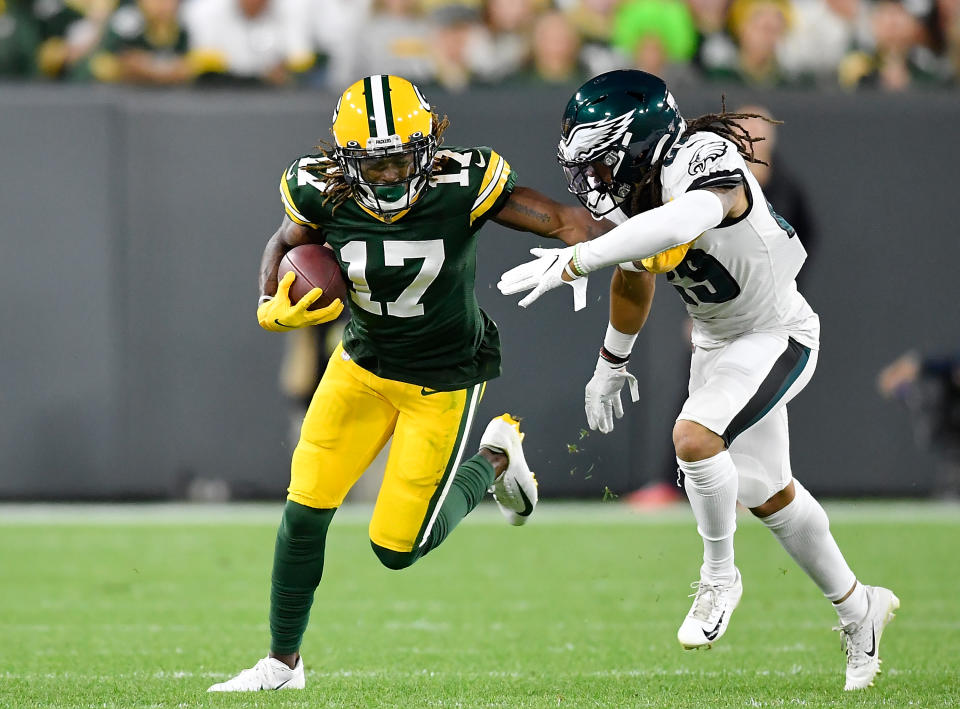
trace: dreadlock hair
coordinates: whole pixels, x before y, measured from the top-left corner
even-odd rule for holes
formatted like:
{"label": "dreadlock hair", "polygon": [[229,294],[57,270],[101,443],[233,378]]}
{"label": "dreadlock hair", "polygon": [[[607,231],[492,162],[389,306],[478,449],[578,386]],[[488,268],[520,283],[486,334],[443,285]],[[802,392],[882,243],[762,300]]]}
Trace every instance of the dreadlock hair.
{"label": "dreadlock hair", "polygon": [[[353,193],[353,189],[346,181],[341,168],[337,162],[335,152],[336,146],[328,141],[321,140],[316,147],[320,154],[330,162],[324,161],[304,167],[306,171],[314,173],[320,176],[326,187],[321,205],[325,206],[330,203],[332,212],[351,197]],[[432,134],[436,141],[438,147],[443,143],[443,136],[450,124],[447,116],[440,117],[437,113],[432,112]],[[435,158],[432,170],[436,170],[447,158]]]}
{"label": "dreadlock hair", "polygon": [[[766,139],[762,137],[754,137],[738,122],[745,119],[758,118],[775,125],[780,125],[784,122],[756,113],[727,113],[725,103],[725,96],[721,96],[721,112],[703,115],[690,121],[678,141],[700,131],[712,132],[732,142],[746,162],[768,165],[765,161],[754,156],[754,144]],[[662,205],[660,176],[663,163],[658,162],[644,176],[633,191],[629,207],[631,215]]]}

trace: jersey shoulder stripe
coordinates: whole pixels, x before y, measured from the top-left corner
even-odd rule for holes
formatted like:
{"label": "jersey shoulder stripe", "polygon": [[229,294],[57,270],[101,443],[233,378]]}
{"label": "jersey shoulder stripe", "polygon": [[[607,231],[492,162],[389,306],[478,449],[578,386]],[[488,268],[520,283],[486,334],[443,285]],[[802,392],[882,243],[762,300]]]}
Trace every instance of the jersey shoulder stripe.
{"label": "jersey shoulder stripe", "polygon": [[319,229],[318,216],[314,214],[316,205],[322,203],[322,196],[326,189],[326,182],[321,174],[328,163],[330,168],[335,168],[333,161],[323,156],[311,155],[298,158],[292,162],[281,177],[279,189],[286,214],[294,223]]}
{"label": "jersey shoulder stripe", "polygon": [[471,208],[470,217],[471,224],[490,210],[496,203],[511,182],[510,178],[512,171],[510,165],[495,151],[491,149],[489,153],[488,164],[480,185],[478,194]]}
{"label": "jersey shoulder stripe", "polygon": [[279,187],[284,208],[287,216],[294,222],[302,226],[310,226],[317,229],[317,226],[308,220],[297,208],[287,182],[287,178],[288,172],[285,172],[281,179]]}

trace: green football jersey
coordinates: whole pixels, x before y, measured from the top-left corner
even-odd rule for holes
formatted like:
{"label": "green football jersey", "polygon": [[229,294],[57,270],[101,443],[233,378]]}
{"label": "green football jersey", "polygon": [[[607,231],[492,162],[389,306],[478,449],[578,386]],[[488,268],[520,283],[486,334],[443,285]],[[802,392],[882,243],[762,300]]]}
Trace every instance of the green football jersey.
{"label": "green football jersey", "polygon": [[478,306],[474,289],[476,264],[477,231],[489,215],[495,214],[514,188],[516,176],[505,159],[489,148],[447,147],[438,151],[440,162],[431,179],[431,185],[410,208],[387,223],[350,198],[335,208],[324,202],[326,186],[322,166],[335,163],[320,155],[308,155],[293,161],[281,180],[280,189],[287,216],[295,222],[317,229],[317,240],[332,246],[349,289],[352,315],[344,333],[344,349],[358,365],[380,376],[437,390],[459,390],[500,375],[500,345],[496,325]]}

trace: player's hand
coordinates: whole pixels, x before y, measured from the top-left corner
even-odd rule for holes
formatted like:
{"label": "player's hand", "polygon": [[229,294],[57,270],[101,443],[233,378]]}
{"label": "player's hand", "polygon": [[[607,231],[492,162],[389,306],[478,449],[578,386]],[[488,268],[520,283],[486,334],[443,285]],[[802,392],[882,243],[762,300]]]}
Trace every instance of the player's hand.
{"label": "player's hand", "polygon": [[639,398],[637,379],[626,370],[626,364],[614,365],[600,356],[593,376],[585,388],[585,408],[588,425],[591,430],[599,430],[603,433],[608,433],[614,429],[614,417],[622,419],[623,411],[620,395],[624,382],[628,382],[632,401],[637,402]]}
{"label": "player's hand", "polygon": [[279,282],[276,295],[258,306],[257,316],[260,326],[267,330],[275,332],[283,332],[298,328],[320,324],[336,319],[343,310],[343,303],[339,298],[323,308],[312,311],[307,310],[322,294],[322,289],[315,288],[306,293],[295,305],[290,302],[289,291],[296,276],[291,270]]}
{"label": "player's hand", "polygon": [[564,284],[573,287],[574,310],[578,311],[586,306],[587,276],[580,276],[569,282],[562,278],[565,269],[573,257],[574,246],[560,249],[552,249],[534,248],[529,251],[536,259],[520,265],[502,274],[497,287],[503,295],[510,295],[532,289],[530,293],[518,302],[521,307],[527,307],[543,294]]}

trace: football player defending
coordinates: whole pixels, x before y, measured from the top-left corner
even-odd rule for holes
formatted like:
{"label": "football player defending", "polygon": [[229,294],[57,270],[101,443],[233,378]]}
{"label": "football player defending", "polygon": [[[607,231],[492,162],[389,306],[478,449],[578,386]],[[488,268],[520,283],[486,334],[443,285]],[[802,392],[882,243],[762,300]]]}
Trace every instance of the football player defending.
{"label": "football player defending", "polygon": [[839,550],[822,507],[791,474],[786,404],[808,383],[818,359],[819,319],[798,291],[794,280],[807,254],[791,226],[770,208],[747,163],[754,161],[751,136],[734,121],[742,114],[706,115],[686,125],[663,81],[641,71],[616,71],[598,76],[582,86],[566,106],[558,155],[570,188],[597,218],[606,217],[619,225],[599,238],[564,249],[533,250],[537,259],[503,274],[500,291],[510,294],[534,288],[519,304],[527,306],[545,292],[564,283],[574,286],[575,304],[584,302],[587,273],[617,264],[611,284],[610,321],[593,377],[585,388],[586,414],[590,427],[608,433],[622,413],[620,390],[627,381],[636,400],[636,380],[624,369],[635,340],[647,316],[654,291],[654,273],[663,272],[682,297],[694,324],[689,394],[672,432],[676,455],[705,551],[692,607],[677,633],[683,648],[708,647],[723,635],[742,594],[742,579],[734,563],[735,513],[738,500],[765,524],[836,608],[847,652],[846,690],[866,688],[879,671],[878,641],[900,602],[889,589],[860,584]]}
{"label": "football player defending", "polygon": [[281,177],[280,191],[287,216],[267,244],[261,261],[258,321],[265,329],[280,332],[336,319],[344,305],[338,300],[317,311],[306,310],[322,294],[317,288],[292,305],[289,296],[293,273],[277,282],[278,265],[286,251],[300,244],[322,243],[333,249],[348,283],[353,313],[306,413],[292,461],[291,483],[275,545],[270,602],[271,652],[254,667],[210,688],[211,692],[304,688],[304,670],[299,651],[316,588],[321,580],[327,528],[344,497],[392,435],[391,450],[368,530],[374,553],[388,569],[405,569],[444,541],[459,521],[477,505],[489,488],[510,523],[524,524],[537,502],[537,484],[524,459],[518,422],[506,414],[491,420],[481,438],[479,453],[465,458],[465,445],[486,381],[500,374],[500,347],[496,324],[478,307],[474,289],[478,229],[488,220],[571,244],[602,230],[585,209],[560,205],[530,189],[516,186],[516,175],[503,157],[489,148],[438,148],[448,121],[439,119],[418,89],[400,76],[376,75],[358,81],[343,93],[333,117],[334,149],[295,159]]}

